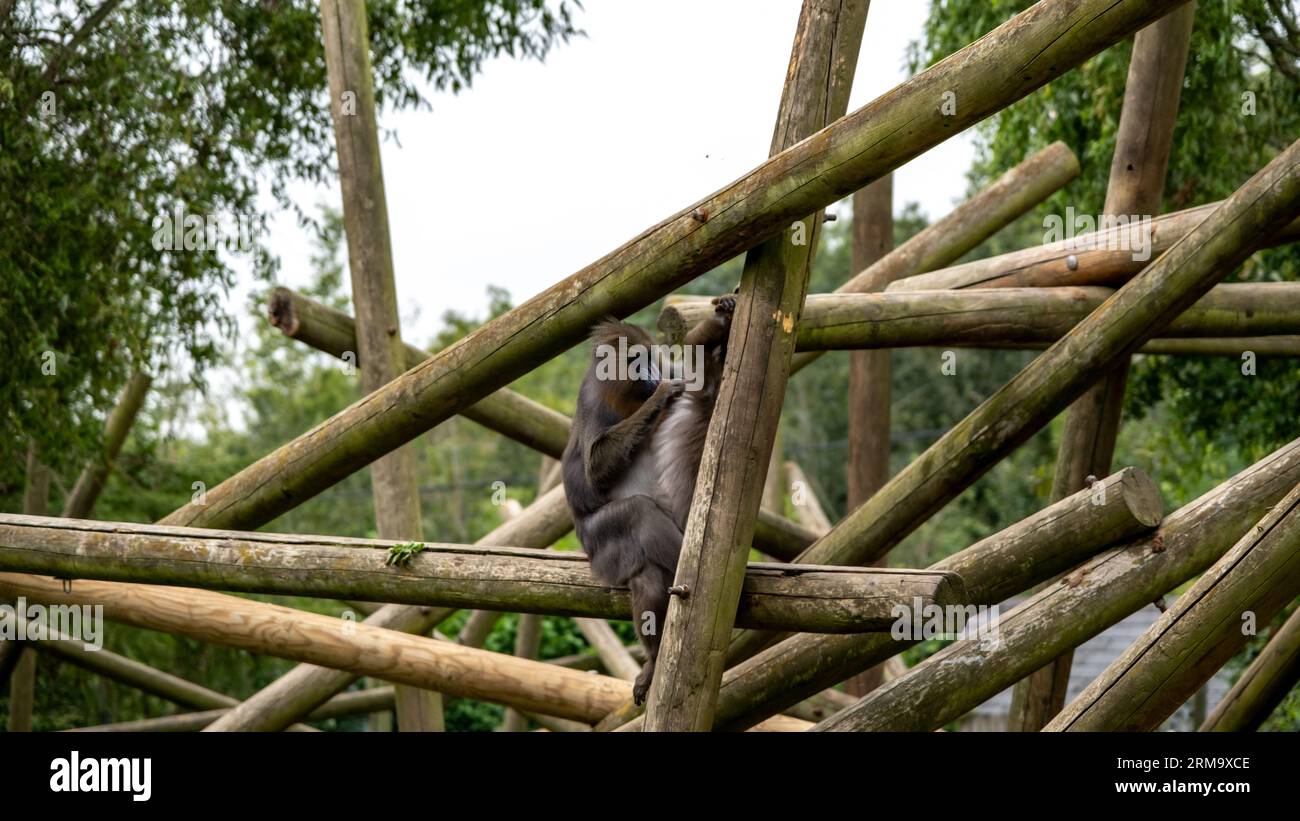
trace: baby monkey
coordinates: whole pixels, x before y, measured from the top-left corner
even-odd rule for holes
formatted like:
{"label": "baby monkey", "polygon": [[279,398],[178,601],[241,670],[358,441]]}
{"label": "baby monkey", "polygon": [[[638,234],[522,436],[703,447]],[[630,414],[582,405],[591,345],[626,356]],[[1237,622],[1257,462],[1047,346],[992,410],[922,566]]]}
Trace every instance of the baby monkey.
{"label": "baby monkey", "polygon": [[562,457],[564,487],[578,538],[589,557],[594,575],[606,584],[628,586],[632,597],[634,625],[646,651],[646,662],[634,684],[633,697],[638,705],[644,702],[652,680],[664,622],[702,452],[721,377],[736,299],[730,295],[714,299],[715,313],[686,334],[683,361],[697,363],[703,374],[692,374],[688,391],[680,363],[659,363],[650,353],[656,350],[649,335],[639,327],[611,319],[598,324],[592,331],[593,357],[580,390],[570,437]]}

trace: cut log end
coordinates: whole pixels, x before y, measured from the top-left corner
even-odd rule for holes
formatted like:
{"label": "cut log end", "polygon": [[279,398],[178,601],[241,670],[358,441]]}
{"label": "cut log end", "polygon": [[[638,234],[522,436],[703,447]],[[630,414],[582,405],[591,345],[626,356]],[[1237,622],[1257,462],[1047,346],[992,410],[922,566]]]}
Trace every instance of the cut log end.
{"label": "cut log end", "polygon": [[299,329],[299,323],[294,307],[292,292],[285,288],[278,287],[273,290],[269,303],[268,316],[270,323],[281,330],[287,337],[295,337]]}
{"label": "cut log end", "polygon": [[1136,468],[1129,467],[1122,470],[1123,476],[1120,484],[1126,502],[1135,519],[1146,526],[1155,527],[1162,521],[1164,513],[1164,503],[1157,485],[1146,473]]}

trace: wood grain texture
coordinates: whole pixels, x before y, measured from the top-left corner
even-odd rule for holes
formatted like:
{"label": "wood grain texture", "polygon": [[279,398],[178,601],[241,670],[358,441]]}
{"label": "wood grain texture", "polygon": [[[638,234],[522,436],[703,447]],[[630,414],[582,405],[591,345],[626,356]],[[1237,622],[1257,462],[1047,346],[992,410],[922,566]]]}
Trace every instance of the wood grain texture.
{"label": "wood grain texture", "polygon": [[1296,482],[1289,494],[1267,512],[1141,636],[1044,729],[1050,731],[1153,731],[1209,680],[1220,667],[1242,649],[1250,638],[1244,625],[1247,616],[1262,625],[1271,622],[1300,592],[1300,482]]}
{"label": "wood grain texture", "polygon": [[[307,714],[311,710],[353,683],[357,676],[345,670],[310,664],[302,664],[242,703],[207,728],[216,731],[255,731],[278,730]],[[535,500],[519,515],[507,521],[478,541],[479,545],[507,545],[542,548],[551,545],[571,530],[572,520],[561,490],[557,489]],[[454,613],[453,609],[391,604],[382,607],[366,617],[365,624],[410,633],[425,633]]]}
{"label": "wood grain texture", "polygon": [[1271,637],[1265,647],[1240,676],[1229,692],[1199,728],[1199,732],[1253,732],[1259,728],[1300,679],[1300,609],[1297,609]]}
{"label": "wood grain texture", "polygon": [[[202,730],[229,712],[224,708],[190,712],[167,716],[72,729],[64,732],[196,732]],[[386,686],[342,693],[315,710],[306,719],[316,721],[391,710],[394,704],[394,687]],[[313,728],[296,725],[293,729],[303,727],[309,731]]]}
{"label": "wood grain texture", "polygon": [[[1163,505],[1152,479],[1136,469],[1127,468],[1103,480],[1099,492],[1074,494],[930,567],[934,570],[950,570],[962,576],[970,603],[992,605],[1055,576],[1116,542],[1152,530],[1158,523]],[[743,729],[906,649],[912,643],[895,641],[887,634],[860,634],[856,636],[795,635],[726,671],[720,690],[715,729]]]}
{"label": "wood grain texture", "polygon": [[[747,253],[732,323],[723,374],[704,447],[674,583],[689,594],[670,597],[657,666],[646,707],[645,726],[650,731],[708,731],[713,724],[712,713],[741,594],[745,562],[770,465],[794,347],[794,334],[805,297],[823,217],[819,210]],[[868,9],[867,0],[803,0],[771,147],[774,157],[817,132],[845,113]]]}
{"label": "wood grain texture", "polygon": [[[412,604],[430,607],[473,608],[563,616],[627,619],[631,602],[628,590],[597,582],[583,553],[429,543],[402,568],[388,566],[388,551],[397,541],[302,535],[249,533],[0,514],[0,569],[72,579],[163,584],[214,590]],[[941,605],[963,603],[965,596],[960,577],[947,573],[754,563],[748,567],[743,581],[737,618],[746,626],[812,632],[866,631],[886,628],[894,619],[890,609],[915,598]]]}
{"label": "wood grain texture", "polygon": [[[997,646],[983,650],[977,641],[952,644],[850,709],[823,723],[821,730],[897,729],[922,730],[935,728],[958,717],[1060,653],[1087,640],[1210,567],[1267,511],[1300,482],[1300,440],[1295,441],[1170,515],[1153,534],[1100,553],[1000,618]],[[907,704],[907,716],[899,715],[899,704]]]}
{"label": "wood grain texture", "polygon": [[[1047,347],[1064,336],[1115,292],[1105,287],[1062,287],[982,289],[864,294],[814,294],[807,297],[797,334],[796,347],[800,350],[849,350],[912,347]],[[1183,340],[1201,338],[1231,340],[1251,337],[1290,336],[1300,335],[1300,284],[1287,282],[1218,284],[1160,331],[1161,337]],[[713,309],[706,299],[676,302],[662,310],[678,312],[687,323]],[[1225,342],[1220,347],[1239,353],[1249,348],[1231,347]]]}
{"label": "wood grain texture", "polygon": [[[626,316],[719,264],[773,236],[1036,89],[1178,5],[1176,0],[1044,0],[938,64],[768,161],[721,190],[681,210],[598,261],[505,314],[208,491],[204,504],[190,503],[165,518],[167,524],[255,529],[586,338],[593,321],[608,314]],[[935,102],[949,90],[962,102],[955,116],[943,116]],[[696,210],[709,214],[704,223],[691,216]]]}

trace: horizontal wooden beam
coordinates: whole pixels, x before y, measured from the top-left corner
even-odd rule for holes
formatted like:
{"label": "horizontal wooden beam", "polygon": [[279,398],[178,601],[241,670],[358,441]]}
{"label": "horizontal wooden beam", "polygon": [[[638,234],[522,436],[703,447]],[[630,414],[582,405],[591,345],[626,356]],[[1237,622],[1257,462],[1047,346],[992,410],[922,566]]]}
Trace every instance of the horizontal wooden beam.
{"label": "horizontal wooden beam", "polygon": [[[1215,202],[1152,218],[1145,228],[1122,225],[1079,234],[1072,239],[1055,240],[1041,245],[900,279],[887,286],[888,291],[906,291],[981,288],[1081,286],[1118,286],[1141,271],[1190,232],[1222,203]],[[1300,240],[1300,219],[1295,219],[1273,234],[1262,246],[1270,247]],[[1142,237],[1149,237],[1150,245],[1143,248]]]}
{"label": "horizontal wooden beam", "polygon": [[[1112,290],[1099,287],[1052,287],[809,295],[797,332],[796,347],[802,351],[942,346],[947,347],[1045,347],[1062,337],[1113,294]],[[1186,338],[1228,338],[1300,335],[1300,282],[1219,284],[1162,330],[1161,337]],[[679,314],[677,320],[691,325],[714,310],[707,298],[671,301],[662,312]]]}
{"label": "horizontal wooden beam", "polygon": [[[65,732],[199,732],[229,712],[229,708],[180,713],[173,715],[71,729]],[[391,710],[394,705],[394,686],[383,686],[339,694],[307,716],[308,721],[319,721]]]}
{"label": "horizontal wooden beam", "polygon": [[[200,590],[80,580],[73,582],[69,593],[57,579],[24,574],[0,573],[0,596],[48,605],[104,606],[104,617],[116,622],[307,663],[325,668],[441,692],[448,695],[490,701],[556,716],[593,723],[631,698],[631,686],[628,682],[438,640],[252,600]],[[333,694],[333,690],[301,711],[304,716]],[[221,720],[249,706],[247,701]]]}
{"label": "horizontal wooden beam", "polygon": [[[586,556],[580,553],[428,543],[401,568],[386,565],[393,541],[263,533],[249,533],[0,514],[0,570],[36,573],[59,578],[172,585],[239,592],[367,600],[442,607],[485,609],[553,615],[627,619],[632,608],[629,592],[595,580]],[[960,578],[952,573],[887,569],[824,568],[778,564],[752,564],[746,574],[737,620],[748,627],[809,632],[858,632],[887,629],[898,617],[891,612],[897,604],[962,604],[965,595]]]}

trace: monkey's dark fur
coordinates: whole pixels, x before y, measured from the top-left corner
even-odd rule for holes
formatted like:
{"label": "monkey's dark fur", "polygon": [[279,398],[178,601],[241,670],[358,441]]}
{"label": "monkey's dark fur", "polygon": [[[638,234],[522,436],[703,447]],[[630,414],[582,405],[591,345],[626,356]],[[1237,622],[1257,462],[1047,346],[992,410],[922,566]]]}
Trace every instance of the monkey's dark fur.
{"label": "monkey's dark fur", "polygon": [[698,390],[687,391],[679,378],[599,378],[597,364],[602,344],[618,349],[619,338],[625,338],[628,347],[639,344],[651,351],[652,340],[643,329],[611,319],[593,328],[593,359],[581,386],[571,435],[562,458],[564,487],[579,539],[589,557],[594,575],[607,584],[628,586],[632,596],[634,625],[646,650],[647,660],[634,685],[634,700],[642,704],[650,686],[675,573],[708,426],[720,382],[735,299],[730,296],[715,299],[715,315],[696,326],[685,338],[685,346],[703,346],[703,378]]}

